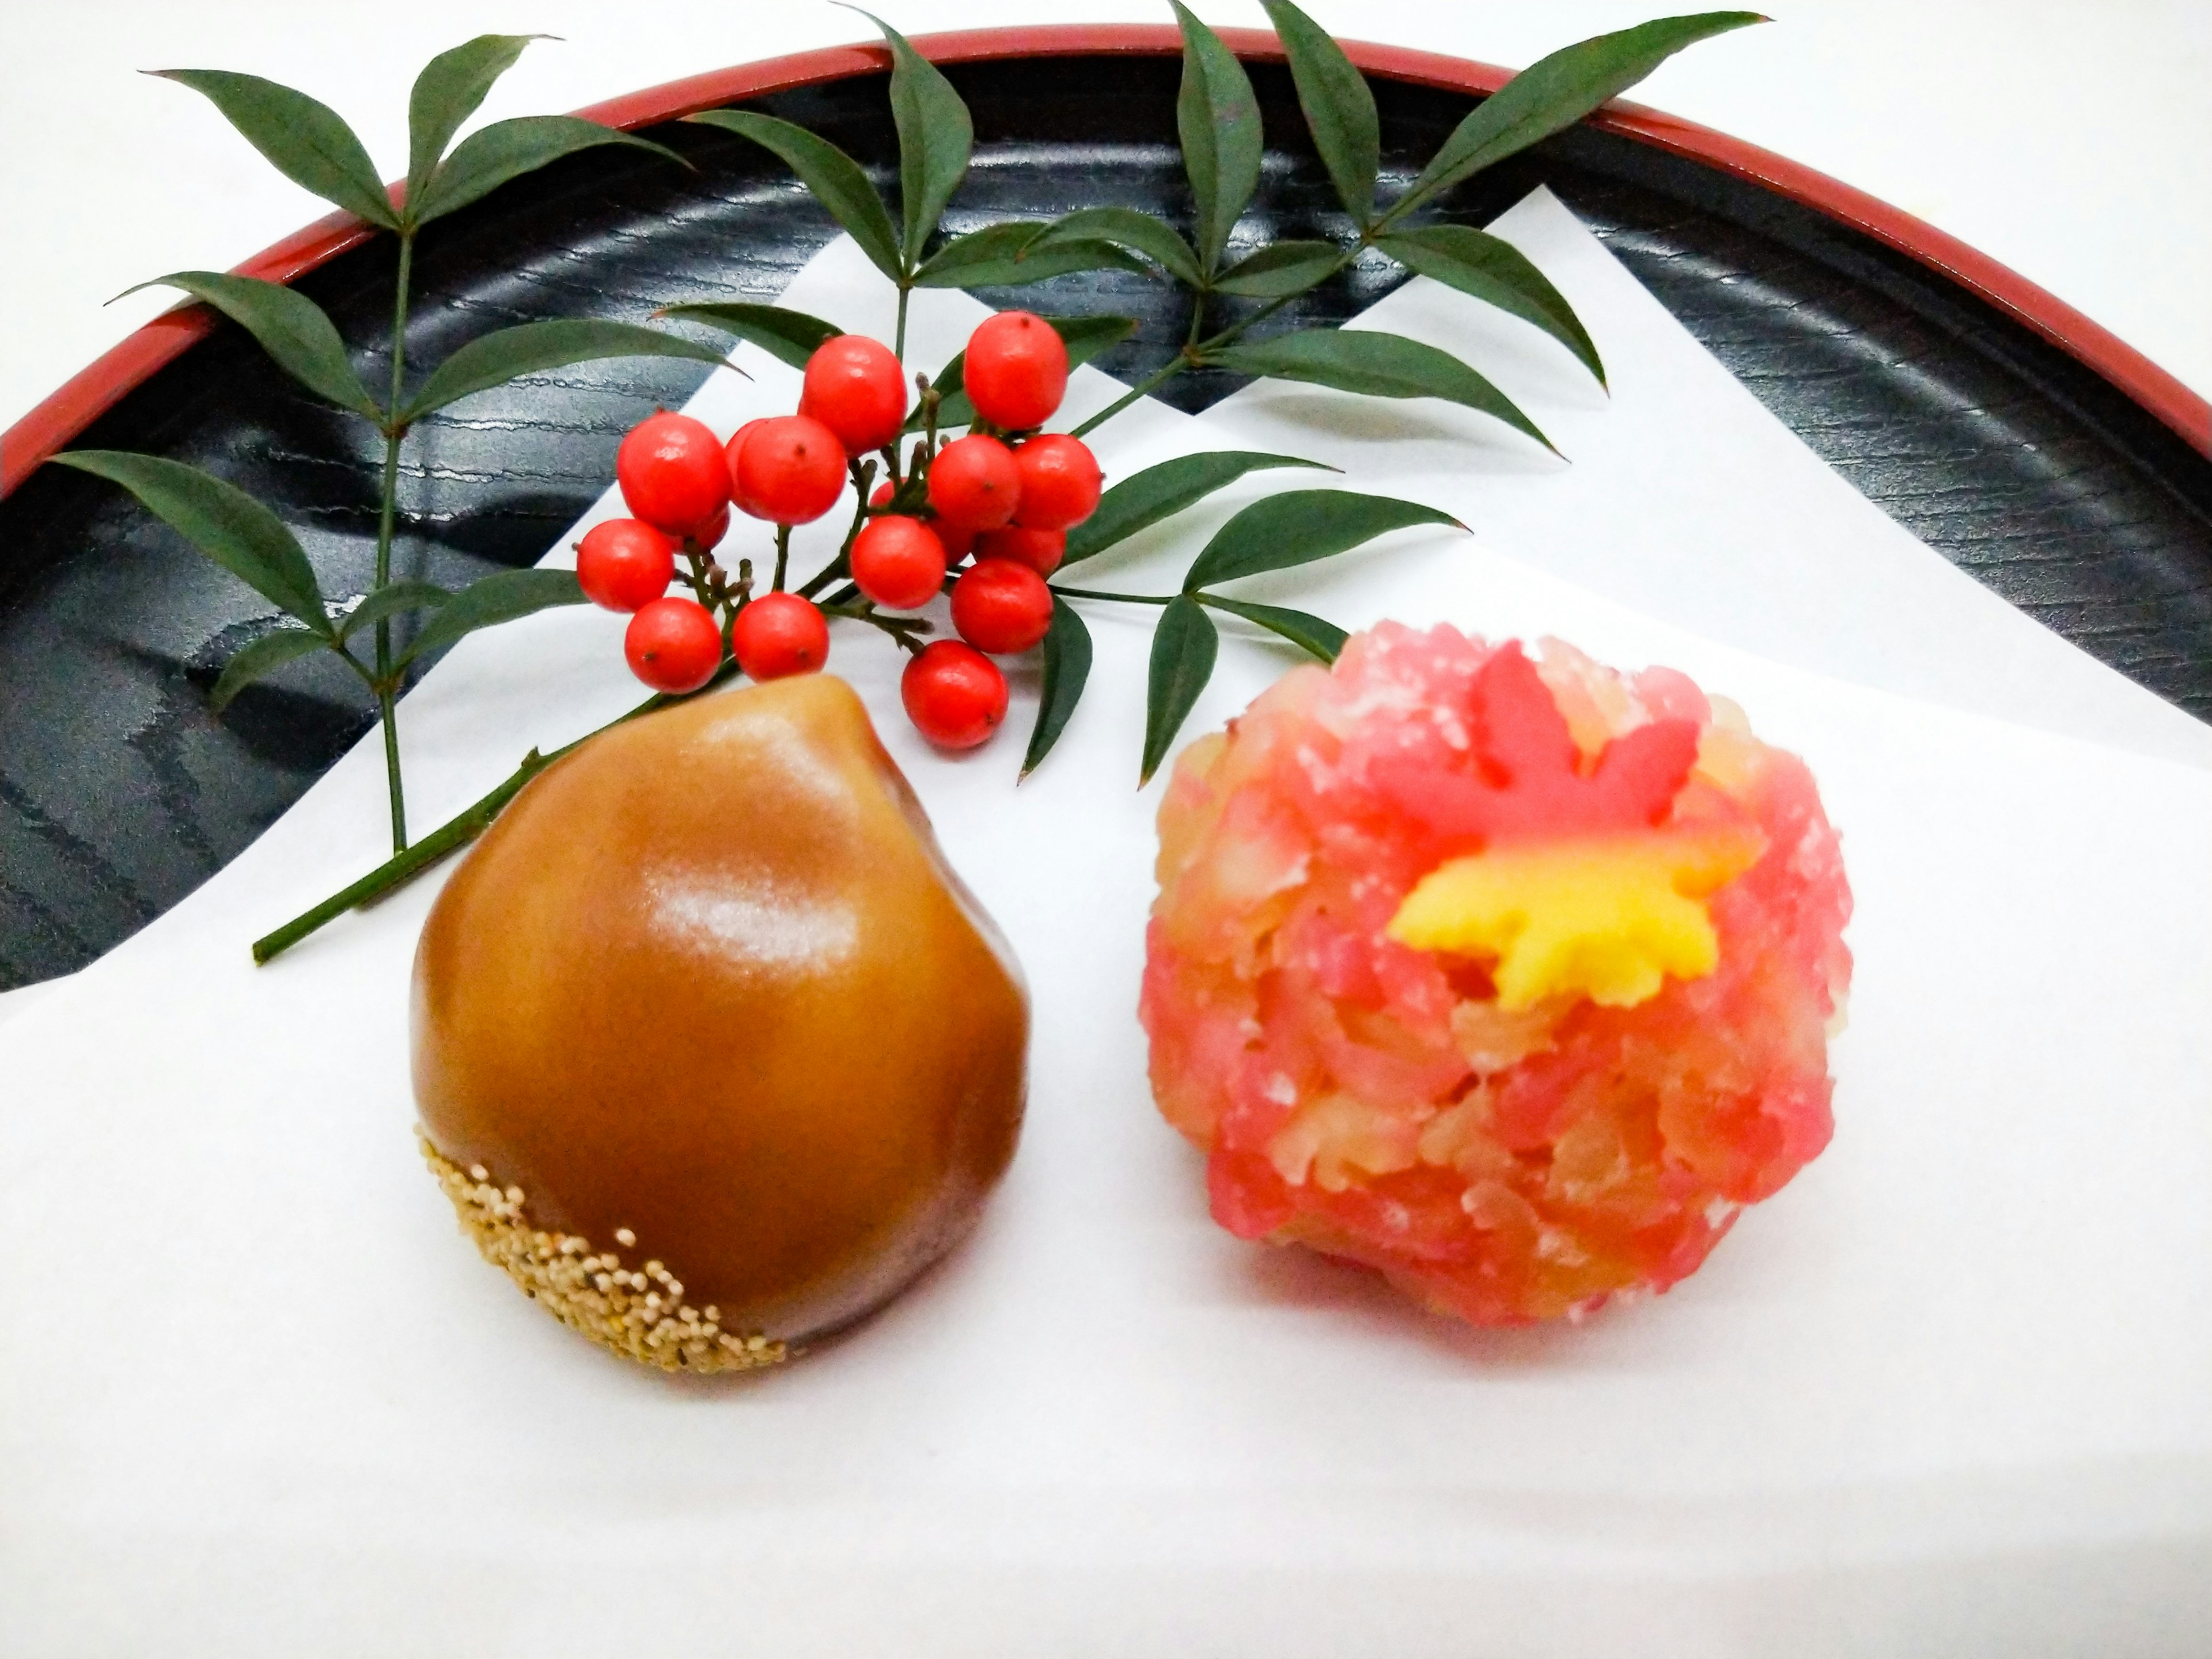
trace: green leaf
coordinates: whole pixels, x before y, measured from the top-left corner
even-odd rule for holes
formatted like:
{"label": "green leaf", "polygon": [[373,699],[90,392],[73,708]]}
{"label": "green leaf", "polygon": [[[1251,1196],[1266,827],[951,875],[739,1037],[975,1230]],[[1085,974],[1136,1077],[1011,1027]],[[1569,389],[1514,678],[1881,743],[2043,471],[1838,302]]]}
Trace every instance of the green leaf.
{"label": "green leaf", "polygon": [[1558,453],[1542,432],[1484,376],[1448,353],[1407,337],[1378,331],[1325,328],[1298,331],[1211,353],[1205,361],[1238,373],[1315,384],[1365,395],[1401,398],[1432,397],[1456,403],[1500,419]]}
{"label": "green leaf", "polygon": [[228,658],[210,695],[210,712],[219,715],[242,690],[283,665],[329,647],[328,638],[305,628],[283,628],[251,641]]}
{"label": "green leaf", "polygon": [[337,637],[342,641],[350,638],[364,628],[398,614],[441,606],[453,596],[452,591],[425,581],[404,580],[392,581],[367,595],[340,623]]}
{"label": "green leaf", "polygon": [[1333,664],[1349,636],[1346,631],[1322,618],[1292,609],[1231,599],[1210,593],[1195,595],[1206,605],[1233,614],[1272,632],[1305,650],[1324,664]]}
{"label": "green leaf", "polygon": [[173,273],[127,289],[126,293],[156,285],[175,287],[218,310],[248,331],[273,360],[302,386],[331,402],[380,422],[384,415],[356,373],[338,331],[323,310],[309,297],[285,285],[222,273],[190,270]]}
{"label": "green leaf", "polygon": [[[917,268],[917,276],[926,279],[944,273],[957,271],[969,266],[1002,263],[1020,254],[1048,228],[1048,221],[1003,221],[951,240]],[[942,282],[926,285],[949,287],[954,284]]]}
{"label": "green leaf", "polygon": [[1379,125],[1374,98],[1362,75],[1329,35],[1289,0],[1261,0],[1284,46],[1306,123],[1341,202],[1356,223],[1364,228],[1373,216],[1376,182],[1380,161]]}
{"label": "green leaf", "polygon": [[1146,723],[1139,787],[1149,781],[1211,677],[1218,652],[1218,633],[1211,618],[1195,600],[1186,595],[1176,598],[1164,609],[1152,642],[1148,676]]}
{"label": "green leaf", "polygon": [[409,216],[413,224],[425,224],[477,201],[501,185],[567,155],[597,146],[617,144],[641,149],[688,167],[684,159],[668,148],[599,124],[568,115],[513,118],[487,125],[465,138],[436,169],[418,202],[410,200]]}
{"label": "green leaf", "polygon": [[1059,243],[1043,251],[1034,248],[997,268],[972,269],[962,276],[956,285],[966,289],[1027,285],[1077,271],[1119,270],[1149,277],[1150,268],[1115,244],[1101,240]]}
{"label": "green leaf", "polygon": [[1291,467],[1334,471],[1322,463],[1258,452],[1222,451],[1184,455],[1146,468],[1106,490],[1091,516],[1069,530],[1062,567],[1094,556],[1255,471]]}
{"label": "green leaf", "polygon": [[915,52],[904,35],[860,7],[847,5],[875,24],[889,45],[893,60],[890,94],[900,146],[903,246],[909,268],[920,263],[921,252],[966,172],[973,140],[972,122],[966,105],[940,70]]}
{"label": "green leaf", "polygon": [[1270,243],[1217,276],[1213,286],[1218,292],[1253,297],[1279,298],[1303,292],[1328,277],[1347,262],[1338,246],[1326,241],[1291,240]]}
{"label": "green leaf", "polygon": [[466,396],[507,383],[520,376],[579,362],[625,356],[677,356],[726,368],[725,357],[711,347],[636,325],[610,321],[578,319],[529,323],[500,330],[470,341],[447,357],[417,390],[398,418],[404,425]]}
{"label": "green leaf", "polygon": [[329,106],[295,89],[253,76],[219,70],[175,70],[151,72],[188,86],[207,96],[246,140],[287,177],[314,194],[380,228],[396,229],[400,223],[368,153],[348,125]]}
{"label": "green leaf", "polygon": [[1290,491],[1267,496],[1242,509],[1218,530],[1193,564],[1183,583],[1186,592],[1237,578],[1304,565],[1346,551],[1390,532],[1420,525],[1443,525],[1462,530],[1466,527],[1448,514],[1419,503],[1346,491],[1320,489]]}
{"label": "green leaf", "polygon": [[153,514],[182,534],[199,550],[321,636],[335,636],[311,565],[293,533],[270,509],[235,486],[198,469],[161,458],[120,451],[81,450],[56,455],[53,461],[106,479],[128,489]]}
{"label": "green leaf", "polygon": [[433,651],[445,647],[472,632],[552,607],[584,604],[586,599],[573,571],[532,568],[504,570],[483,578],[459,591],[440,608],[396,662],[399,668]]}
{"label": "green leaf", "polygon": [[514,64],[528,44],[546,36],[483,34],[433,58],[417,76],[410,94],[409,116],[410,143],[407,201],[418,204],[436,166],[459,126],[479,107],[493,83]]}
{"label": "green leaf", "polygon": [[813,316],[775,306],[739,302],[706,302],[671,306],[653,313],[657,316],[698,322],[756,344],[787,365],[803,369],[814,351],[824,342],[844,332],[836,325]]}
{"label": "green leaf", "polygon": [[1066,599],[1054,595],[1052,625],[1043,643],[1042,689],[1036,720],[1019,775],[1024,779],[1036,769],[1057,742],[1083,695],[1091,665],[1094,647],[1086,624]]}
{"label": "green leaf", "polygon": [[1606,379],[1602,363],[1593,341],[1563,295],[1522,253],[1502,239],[1464,225],[1429,225],[1385,235],[1376,241],[1381,251],[1415,270],[1528,321],[1567,346],[1603,386]]}
{"label": "green leaf", "polygon": [[1232,228],[1257,185],[1262,153],[1261,125],[1255,94],[1242,66],[1218,37],[1178,0],[1172,0],[1184,40],[1182,81],[1177,102],[1177,124],[1182,151],[1197,207],[1197,249],[1206,273],[1217,268]]}
{"label": "green leaf", "polygon": [[1079,210],[1052,222],[1032,246],[1035,252],[1066,241],[1108,240],[1154,261],[1176,279],[1194,288],[1201,285],[1202,276],[1196,254],[1173,228],[1151,216],[1130,208],[1109,206]]}
{"label": "green leaf", "polygon": [[1383,221],[1390,223],[1422,202],[1475,173],[1571,125],[1651,73],[1668,57],[1698,40],[1768,20],[1758,14],[1735,10],[1662,19],[1583,41],[1551,54],[1516,75],[1463,119]]}
{"label": "green leaf", "polygon": [[1148,268],[1114,244],[1102,240],[1065,241],[1041,250],[1034,246],[1043,225],[1008,223],[991,226],[950,243],[922,267],[915,280],[918,287],[969,289],[1024,285],[1076,271],[1113,269],[1148,275]]}
{"label": "green leaf", "polygon": [[835,145],[789,122],[746,111],[720,109],[702,112],[684,118],[734,132],[769,149],[789,167],[881,272],[896,282],[904,276],[898,235],[877,191],[856,161]]}

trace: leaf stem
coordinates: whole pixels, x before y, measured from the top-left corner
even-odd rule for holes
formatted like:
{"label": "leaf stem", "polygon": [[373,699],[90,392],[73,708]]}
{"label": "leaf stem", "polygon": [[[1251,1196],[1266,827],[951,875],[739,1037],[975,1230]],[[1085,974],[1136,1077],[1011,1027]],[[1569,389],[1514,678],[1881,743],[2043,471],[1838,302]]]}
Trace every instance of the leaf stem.
{"label": "leaf stem", "polygon": [[[374,591],[381,591],[391,580],[391,556],[394,536],[399,449],[406,429],[397,420],[403,394],[405,362],[404,338],[411,274],[413,230],[401,228],[390,351],[392,366],[389,399],[386,409],[379,532],[375,552]],[[383,731],[394,854],[403,853],[408,846],[404,801],[396,722],[391,619],[380,617],[374,626],[375,671],[380,720]]]}
{"label": "leaf stem", "polygon": [[1055,593],[1068,598],[1165,606],[1173,602],[1179,595],[1144,595],[1090,590],[1054,585],[1050,590]]}
{"label": "leaf stem", "polygon": [[908,304],[911,290],[910,282],[902,281],[899,283],[894,351],[894,356],[903,362],[904,346],[907,327]]}
{"label": "leaf stem", "polygon": [[714,690],[737,673],[735,660],[726,659],[711,680],[698,691],[677,697],[658,694],[605,726],[545,755],[533,749],[507,779],[459,815],[365,876],[257,941],[251,947],[256,964],[264,964],[345,913],[365,905],[407,884],[477,837],[532,778],[592,738],[636,718]]}
{"label": "leaf stem", "polygon": [[1306,289],[1273,299],[1250,315],[1201,340],[1198,336],[1205,313],[1206,293],[1202,290],[1194,295],[1193,319],[1188,343],[1167,365],[1135,386],[1109,406],[1079,423],[1069,434],[1081,438],[1183,371],[1200,365],[1205,354],[1232,343],[1252,327],[1276,313],[1290,302],[1352,264],[1369,243],[1364,235],[1358,245],[1341,252],[1337,264]]}
{"label": "leaf stem", "polygon": [[479,835],[530,779],[576,745],[570,744],[546,757],[533,749],[513,775],[465,811],[348,887],[253,943],[252,949],[256,964],[264,964],[336,918],[406,884]]}
{"label": "leaf stem", "polygon": [[1187,355],[1180,353],[1164,367],[1133,386],[1114,403],[1075,427],[1070,435],[1081,438],[1156,389],[1175,375],[1193,364]]}
{"label": "leaf stem", "polygon": [[1337,263],[1323,276],[1294,293],[1279,295],[1263,305],[1259,310],[1207,338],[1195,343],[1188,349],[1193,357],[1200,357],[1206,352],[1231,343],[1249,329],[1277,313],[1290,302],[1316,288],[1355,262],[1366,244],[1364,239],[1359,244],[1340,252]]}

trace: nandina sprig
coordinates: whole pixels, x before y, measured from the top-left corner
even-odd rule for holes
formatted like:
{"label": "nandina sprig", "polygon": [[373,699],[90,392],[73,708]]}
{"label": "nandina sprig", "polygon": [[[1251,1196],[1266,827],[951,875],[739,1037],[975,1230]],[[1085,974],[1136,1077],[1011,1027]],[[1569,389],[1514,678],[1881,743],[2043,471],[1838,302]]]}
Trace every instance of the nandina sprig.
{"label": "nandina sprig", "polygon": [[[483,35],[430,60],[410,96],[410,161],[404,186],[387,191],[358,137],[332,109],[301,92],[252,76],[207,70],[158,72],[201,93],[285,176],[397,240],[383,398],[371,394],[335,324],[311,298],[284,285],[217,271],[178,271],[137,286],[175,287],[243,327],[287,374],[316,396],[368,423],[382,442],[373,583],[348,600],[327,596],[300,540],[269,508],[214,474],[159,458],[108,451],[71,451],[53,459],[112,481],[274,605],[285,620],[232,655],[210,696],[217,714],[245,688],[287,664],[319,651],[332,653],[361,680],[375,703],[383,740],[393,851],[404,851],[408,842],[396,699],[410,672],[429,654],[480,629],[584,598],[567,572],[500,571],[457,591],[392,573],[403,444],[416,424],[453,403],[537,371],[608,357],[656,355],[723,362],[707,347],[634,325],[589,319],[541,320],[494,331],[465,343],[410,386],[408,326],[416,242],[427,228],[503,185],[562,156],[603,144],[630,145],[681,163],[665,147],[576,117],[532,117],[495,122],[454,144],[455,135],[535,36]],[[394,624],[410,616],[422,621],[411,641],[402,643]]]}
{"label": "nandina sprig", "polygon": [[[1377,112],[1363,76],[1343,51],[1290,0],[1262,0],[1285,49],[1305,123],[1350,223],[1337,240],[1266,242],[1230,259],[1261,169],[1261,138],[1257,99],[1233,52],[1179,0],[1172,0],[1185,43],[1177,125],[1194,208],[1188,234],[1156,217],[1116,205],[1083,209],[1050,223],[1002,222],[944,240],[939,222],[965,176],[973,121],[948,79],[878,18],[891,61],[890,100],[901,149],[899,223],[854,159],[806,129],[749,111],[710,111],[691,118],[759,143],[783,160],[897,289],[894,355],[902,356],[914,289],[1010,287],[1098,269],[1155,273],[1190,291],[1183,343],[1169,360],[1074,430],[1079,437],[1194,368],[1307,382],[1358,395],[1446,399],[1485,413],[1551,448],[1542,431],[1473,367],[1431,346],[1374,330],[1259,331],[1293,301],[1374,254],[1504,310],[1551,336],[1603,383],[1603,362],[1571,307],[1517,250],[1473,226],[1419,221],[1474,173],[1582,119],[1687,45],[1764,19],[1743,11],[1665,19],[1577,44],[1540,60],[1468,115],[1416,176],[1385,204]],[[1085,688],[1092,646],[1075,601],[1133,603],[1157,609],[1141,775],[1149,779],[1209,678],[1218,644],[1212,613],[1233,616],[1328,661],[1346,635],[1323,619],[1219,593],[1219,582],[1322,558],[1395,529],[1452,520],[1424,507],[1335,491],[1298,491],[1256,502],[1222,526],[1175,594],[1139,595],[1063,585],[1049,589],[1042,698],[1023,771],[1031,771],[1055,744]],[[921,382],[906,431],[922,434],[903,466],[896,441],[882,451],[890,499],[877,505],[862,468],[854,468],[856,508],[836,556],[795,590],[830,614],[872,624],[913,654],[927,624],[884,615],[850,580],[854,543],[873,519],[921,509],[927,498],[916,489],[951,431],[999,434],[966,394],[960,357]],[[1092,517],[1067,537],[1062,563],[1092,557],[1255,469],[1316,465],[1290,457],[1232,453],[1189,457],[1149,469],[1106,491]],[[719,304],[669,307],[662,314],[712,324],[802,368],[836,326],[773,306]],[[692,573],[701,604],[720,614],[720,651],[703,690],[737,672],[728,638],[752,598],[750,559],[732,586],[706,550]],[[428,866],[404,855],[257,947],[259,960]],[[1077,364],[1120,343],[1134,325],[1121,318],[1051,319]],[[532,757],[505,785],[433,836],[443,851],[465,843],[544,763]],[[785,590],[788,530],[779,532],[773,591]],[[403,344],[404,283],[396,306],[394,357]],[[1224,317],[1224,303],[1256,301],[1246,314]],[[399,826],[396,749],[391,752],[396,831]],[[460,117],[430,147],[431,165]]]}

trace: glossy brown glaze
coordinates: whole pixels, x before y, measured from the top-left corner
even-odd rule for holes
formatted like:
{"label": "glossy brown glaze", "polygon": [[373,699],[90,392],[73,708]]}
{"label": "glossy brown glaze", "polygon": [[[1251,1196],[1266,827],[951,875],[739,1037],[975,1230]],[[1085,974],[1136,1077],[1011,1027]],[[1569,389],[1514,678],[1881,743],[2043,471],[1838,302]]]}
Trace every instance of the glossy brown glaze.
{"label": "glossy brown glaze", "polygon": [[848,685],[818,674],[745,688],[686,703],[606,732],[532,782],[458,867],[427,921],[416,957],[412,1006],[414,1083],[424,1129],[438,1152],[522,1191],[530,1225],[610,1247],[624,1232],[629,1259],[665,1261],[693,1306],[716,1306],[722,1327],[799,1341],[849,1322],[884,1303],[964,1234],[1012,1154],[1025,1094],[1026,999],[1009,951],[943,860],[926,818]]}

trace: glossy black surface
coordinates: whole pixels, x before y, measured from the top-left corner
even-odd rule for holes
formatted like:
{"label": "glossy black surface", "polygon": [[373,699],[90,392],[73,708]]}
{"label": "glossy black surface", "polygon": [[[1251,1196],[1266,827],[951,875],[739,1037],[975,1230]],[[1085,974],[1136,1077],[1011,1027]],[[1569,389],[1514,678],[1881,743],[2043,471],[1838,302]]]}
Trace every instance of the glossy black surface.
{"label": "glossy black surface", "polygon": [[[2212,467],[2101,380],[1923,268],[1755,188],[1622,140],[1581,130],[1481,178],[1444,210],[1480,222],[1545,181],[1770,408],[1895,519],[2014,602],[2172,701],[2212,717]],[[276,622],[271,609],[108,485],[47,467],[0,507],[0,987],[77,968],[178,901],[248,842],[370,725],[371,706],[341,669],[309,660],[248,692],[217,722],[206,696],[227,653]],[[563,162],[441,224],[418,251],[410,357],[427,362],[490,327],[556,314],[644,320],[657,306],[690,299],[772,299],[835,228],[767,154],[726,135],[679,125],[655,132],[696,163],[696,173],[611,150]],[[656,404],[680,403],[704,374],[697,365],[637,359],[562,371],[471,400],[422,426],[406,452],[398,570],[447,582],[536,560],[605,487],[621,433]],[[228,325],[142,386],[78,441],[168,455],[211,467],[266,500],[296,528],[332,595],[361,593],[373,562],[379,447],[366,428],[300,393]],[[1173,144],[1174,61],[1119,58],[961,66],[950,71],[975,112],[977,159],[945,228],[1120,201],[1187,218],[1188,201]],[[1326,234],[1343,228],[1280,71],[1254,66],[1271,143],[1261,190],[1237,237]],[[1161,283],[1109,274],[1020,290],[1019,302],[1044,311],[1108,311],[1143,319],[1139,332],[1099,366],[1130,379],[1162,362],[1184,331],[1183,297]],[[879,76],[768,99],[759,106],[816,128],[857,155],[895,191],[894,141]],[[301,283],[336,317],[366,376],[380,375],[393,249],[383,240],[338,258]],[[1407,177],[1468,106],[1456,94],[1383,85],[1386,161]],[[1393,268],[1378,266],[1304,297],[1286,321],[1340,321],[1388,290]],[[1217,374],[1170,383],[1171,401],[1202,409],[1237,384]]]}

